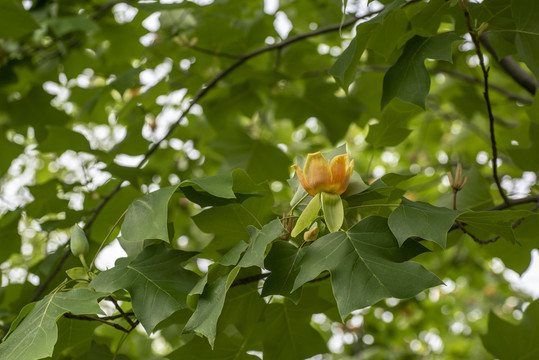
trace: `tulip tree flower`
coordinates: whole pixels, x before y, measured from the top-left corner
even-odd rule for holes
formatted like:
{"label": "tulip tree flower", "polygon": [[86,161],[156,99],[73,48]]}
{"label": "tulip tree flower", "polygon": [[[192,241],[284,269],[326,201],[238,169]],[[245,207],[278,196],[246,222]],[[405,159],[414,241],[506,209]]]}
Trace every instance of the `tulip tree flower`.
{"label": "tulip tree flower", "polygon": [[317,218],[321,205],[324,213],[324,217],[329,230],[332,232],[338,231],[342,224],[344,217],[344,212],[342,202],[340,195],[346,191],[354,168],[354,161],[349,159],[349,154],[344,154],[336,156],[329,162],[320,151],[312,154],[308,154],[303,170],[296,165],[293,165],[299,180],[303,187],[313,198],[304,210],[298,220],[293,230],[291,235],[295,237]]}

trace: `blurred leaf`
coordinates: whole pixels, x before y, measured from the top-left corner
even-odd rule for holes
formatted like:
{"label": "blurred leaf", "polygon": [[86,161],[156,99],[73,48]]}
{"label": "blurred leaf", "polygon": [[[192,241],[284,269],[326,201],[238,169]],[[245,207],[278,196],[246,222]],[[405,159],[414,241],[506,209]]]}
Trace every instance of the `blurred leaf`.
{"label": "blurred leaf", "polygon": [[511,1],[511,7],[513,16],[516,26],[516,46],[520,57],[534,74],[536,78],[539,78],[539,24],[534,16],[539,10],[539,2],[532,0]]}
{"label": "blurred leaf", "polygon": [[19,2],[11,0],[5,0],[0,3],[0,38],[18,38],[28,34],[39,28],[39,26],[31,14],[24,9]]}
{"label": "blurred leaf", "polygon": [[293,287],[295,279],[300,271],[297,265],[301,260],[306,250],[301,250],[288,242],[280,241],[273,243],[270,251],[264,261],[264,267],[271,271],[269,277],[265,280],[261,295],[264,297],[271,295],[279,295],[287,297],[296,303],[300,300],[302,289],[298,289],[293,292],[291,291]]}
{"label": "blurred leaf", "polygon": [[96,32],[99,28],[96,23],[89,18],[83,14],[76,16],[57,17],[49,20],[49,25],[52,29],[55,34],[60,37],[74,31],[80,31],[86,33],[91,33]]}
{"label": "blurred leaf", "polygon": [[539,301],[536,300],[527,307],[522,320],[517,326],[501,319],[492,312],[489,314],[488,333],[481,337],[485,347],[492,355],[501,360],[520,359],[536,359],[539,355]]}

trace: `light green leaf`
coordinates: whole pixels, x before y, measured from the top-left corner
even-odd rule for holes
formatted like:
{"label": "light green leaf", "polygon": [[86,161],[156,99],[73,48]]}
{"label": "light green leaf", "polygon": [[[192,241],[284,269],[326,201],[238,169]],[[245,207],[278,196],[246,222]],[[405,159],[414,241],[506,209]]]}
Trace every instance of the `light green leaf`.
{"label": "light green leaf", "polygon": [[285,231],[281,223],[278,219],[276,219],[267,224],[259,230],[251,226],[248,229],[250,236],[250,243],[239,263],[238,266],[243,267],[257,266],[263,269],[265,252],[267,247],[270,243],[281,235],[285,233]]}
{"label": "light green leaf", "polygon": [[424,202],[414,202],[402,197],[402,201],[398,208],[393,211],[388,220],[389,227],[401,246],[409,237],[416,236],[438,243],[444,249],[446,245],[447,233],[458,216],[467,210],[452,210],[445,208],[434,206]]}
{"label": "light green leaf", "polygon": [[334,194],[322,193],[321,199],[325,222],[330,232],[335,232],[339,230],[342,225],[344,218],[344,213],[343,204],[340,195]]}
{"label": "light green leaf", "polygon": [[235,198],[235,194],[232,190],[233,182],[233,178],[231,173],[228,173],[220,175],[214,176],[197,179],[185,180],[180,183],[180,188],[191,186],[197,191],[203,190],[212,195],[220,198],[231,199]]}
{"label": "light green leaf", "polygon": [[239,272],[240,267],[236,267],[227,274],[220,277],[212,283],[207,285],[199,298],[197,307],[194,313],[189,320],[184,328],[184,332],[189,333],[195,333],[207,338],[212,348],[214,346],[217,329],[217,323],[225,302],[226,293]]}
{"label": "light green leaf", "polygon": [[153,245],[144,249],[135,259],[129,258],[119,258],[114,267],[97,275],[88,286],[97,290],[111,293],[120,289],[125,289],[131,294],[133,310],[149,335],[158,323],[177,311],[187,307],[187,296],[200,278],[194,273],[183,268],[182,264],[196,253],[167,249],[160,245]]}
{"label": "light green leaf", "polygon": [[142,197],[134,201],[129,207],[126,214],[121,228],[122,238],[126,241],[133,242],[137,242],[149,239],[158,239],[169,243],[169,237],[167,225],[168,223],[168,204],[171,197],[179,186],[175,185],[157,190]]}
{"label": "light green leaf", "polygon": [[461,39],[453,33],[447,33],[428,38],[416,36],[408,41],[404,49],[403,53],[394,65],[389,69],[384,77],[382,103],[382,108],[388,105],[393,98],[398,98],[405,102],[415,104],[425,109],[425,100],[430,88],[430,77],[424,64],[426,58],[441,60],[452,62],[451,51],[452,42]]}
{"label": "light green leaf", "polygon": [[303,211],[297,221],[291,233],[292,238],[298,235],[314,221],[318,215],[320,208],[320,192],[312,198],[307,206]]}
{"label": "light green leaf", "polygon": [[307,250],[304,256],[299,263],[300,270],[292,290],[296,289],[307,282],[314,279],[325,270],[330,271],[333,290],[341,318],[344,319],[351,311],[375,304],[379,300],[389,297],[408,298],[413,296],[427,288],[442,284],[438,278],[417,263],[406,261],[427,250],[417,242],[407,242],[401,248],[387,225],[387,219],[380,217],[367,217],[346,232],[341,231],[329,234],[315,241]]}
{"label": "light green leaf", "polygon": [[97,300],[104,297],[108,294],[93,291],[89,289],[74,289],[69,291],[53,293],[48,295],[37,303],[24,319],[20,323],[16,329],[0,344],[0,359],[32,360],[41,358],[51,356],[58,337],[58,327],[56,322],[59,316],[65,313],[70,312],[75,315],[86,314],[93,314],[102,313]]}
{"label": "light green leaf", "polygon": [[484,346],[493,356],[501,360],[511,360],[515,359],[524,360],[533,360],[539,358],[539,299],[529,305],[524,312],[524,316],[520,324],[516,325],[501,319],[492,312],[489,316],[488,330],[487,334],[481,337]]}

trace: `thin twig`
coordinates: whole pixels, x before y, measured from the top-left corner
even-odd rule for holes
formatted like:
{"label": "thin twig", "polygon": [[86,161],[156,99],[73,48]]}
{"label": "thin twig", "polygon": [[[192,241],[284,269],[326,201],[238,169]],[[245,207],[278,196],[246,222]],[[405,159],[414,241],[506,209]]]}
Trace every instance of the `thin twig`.
{"label": "thin twig", "polygon": [[495,136],[494,119],[489,94],[488,74],[489,70],[486,68],[483,55],[480,44],[471,23],[470,15],[468,11],[467,6],[463,6],[463,10],[466,20],[467,27],[471,38],[474,44],[476,52],[483,75],[484,83],[484,90],[483,94],[487,108],[492,151],[492,163],[493,175],[496,185],[501,196],[505,203],[509,203],[509,200],[502,187],[500,181],[497,171],[497,165],[498,155]]}
{"label": "thin twig", "polygon": [[131,327],[133,327],[135,326],[133,321],[131,319],[123,310],[120,306],[115,298],[111,296],[108,296],[108,299],[113,303],[115,307],[123,318],[128,322]]}
{"label": "thin twig", "polygon": [[87,315],[75,315],[71,313],[66,313],[65,312],[64,317],[72,319],[91,321],[95,321],[100,322],[115,328],[123,332],[127,333],[130,331],[129,330],[120,325],[103,319],[104,318],[95,317]]}

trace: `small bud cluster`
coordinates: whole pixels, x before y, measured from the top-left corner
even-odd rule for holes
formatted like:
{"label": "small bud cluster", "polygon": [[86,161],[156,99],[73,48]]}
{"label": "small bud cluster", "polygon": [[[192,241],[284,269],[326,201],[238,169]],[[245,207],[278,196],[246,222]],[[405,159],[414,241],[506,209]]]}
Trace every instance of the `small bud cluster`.
{"label": "small bud cluster", "polygon": [[454,179],[451,172],[447,173],[450,185],[455,191],[458,191],[462,189],[466,183],[468,179],[468,177],[466,176],[462,176],[462,167],[460,163],[458,163]]}

